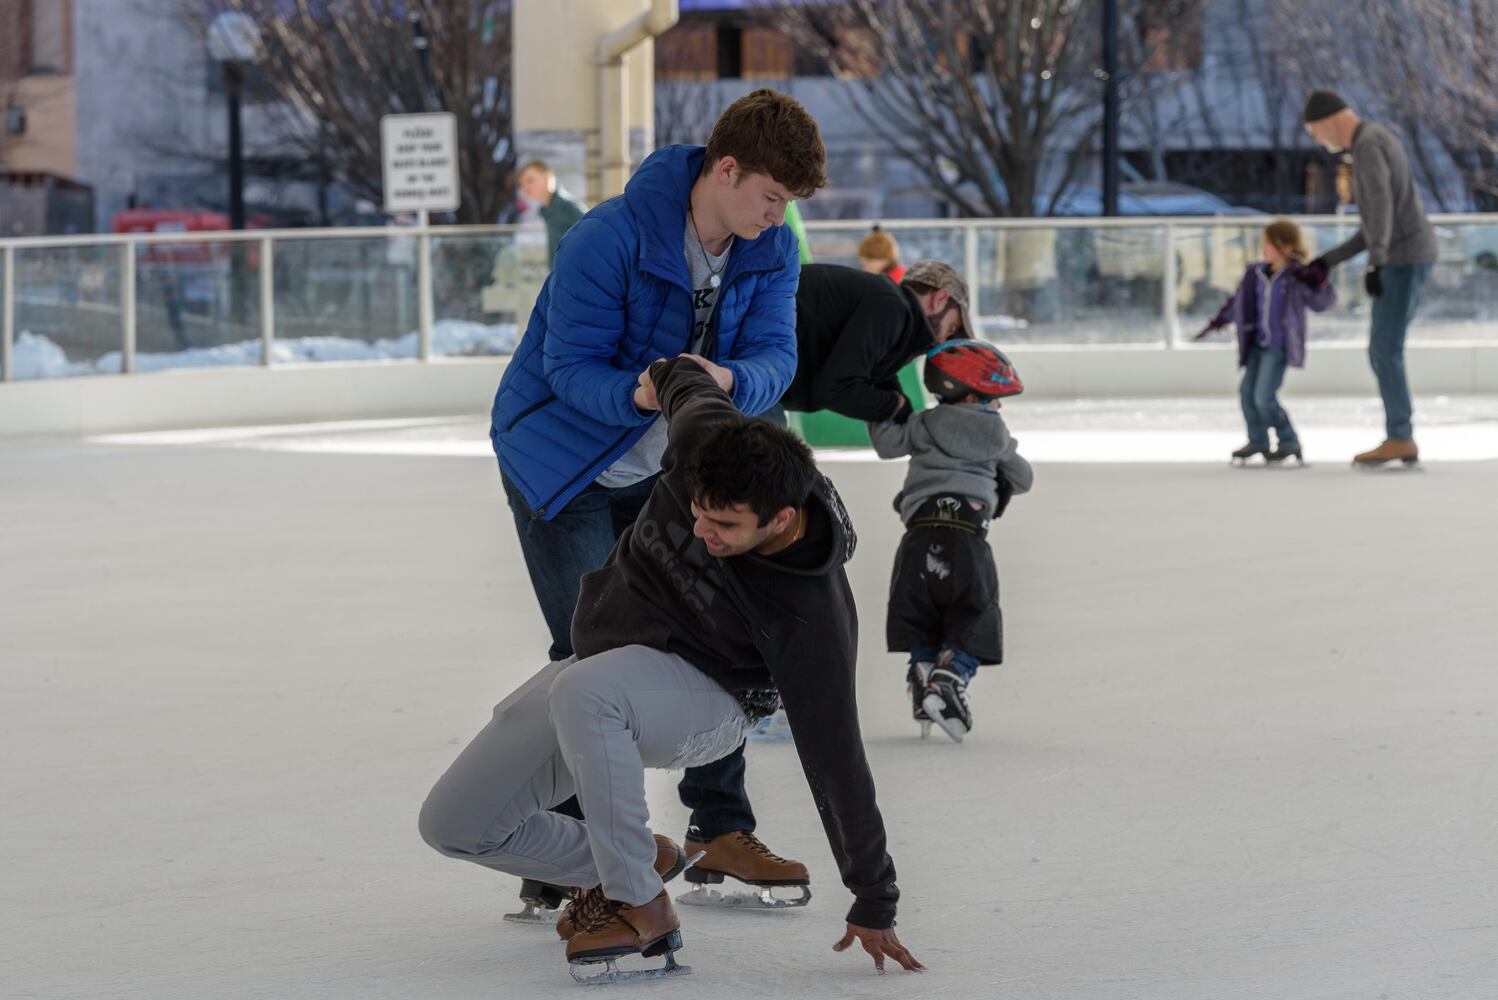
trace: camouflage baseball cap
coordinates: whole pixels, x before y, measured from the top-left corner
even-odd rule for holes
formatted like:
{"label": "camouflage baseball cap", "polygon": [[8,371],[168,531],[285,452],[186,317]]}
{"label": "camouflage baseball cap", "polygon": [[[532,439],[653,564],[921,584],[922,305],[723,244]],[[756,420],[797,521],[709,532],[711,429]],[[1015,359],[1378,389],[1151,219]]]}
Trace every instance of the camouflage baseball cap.
{"label": "camouflage baseball cap", "polygon": [[936,260],[923,260],[911,265],[902,277],[902,284],[918,284],[929,288],[946,290],[959,307],[964,337],[971,339],[975,336],[970,316],[970,304],[968,287],[961,275],[947,263]]}

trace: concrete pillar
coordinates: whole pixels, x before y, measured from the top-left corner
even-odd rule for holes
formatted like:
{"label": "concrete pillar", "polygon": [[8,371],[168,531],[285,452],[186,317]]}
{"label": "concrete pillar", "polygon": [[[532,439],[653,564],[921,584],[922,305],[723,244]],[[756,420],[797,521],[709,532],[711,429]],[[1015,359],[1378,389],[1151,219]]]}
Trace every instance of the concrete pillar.
{"label": "concrete pillar", "polygon": [[[537,156],[551,164],[561,184],[593,204],[621,192],[625,178],[653,146],[653,47],[648,36],[675,21],[676,3],[659,0],[550,0],[546,3],[514,4],[513,82],[516,148],[520,161]],[[600,43],[633,23],[640,25],[642,37],[621,56],[622,71],[608,72],[600,58]],[[612,150],[603,148],[607,136],[627,137],[627,155],[621,155],[618,142]]]}

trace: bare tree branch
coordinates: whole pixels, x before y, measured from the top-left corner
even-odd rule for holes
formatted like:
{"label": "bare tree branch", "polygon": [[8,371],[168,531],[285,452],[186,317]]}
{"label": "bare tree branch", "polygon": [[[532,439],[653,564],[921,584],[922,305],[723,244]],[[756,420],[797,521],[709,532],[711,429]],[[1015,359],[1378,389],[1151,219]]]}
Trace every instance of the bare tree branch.
{"label": "bare tree branch", "polygon": [[1031,216],[1041,207],[1050,212],[1076,180],[1099,126],[1100,84],[1096,77],[1098,0],[802,0],[790,3],[780,0],[773,15],[793,37],[852,83],[851,108],[876,135],[928,177],[930,186],[965,215]]}
{"label": "bare tree branch", "polygon": [[[329,0],[184,0],[186,11],[201,29],[224,8],[248,14],[260,25],[265,45],[264,74],[292,113],[280,119],[281,138],[311,160],[328,164],[331,174],[359,194],[379,203],[382,194],[379,119],[387,114],[445,110],[456,116],[462,203],[457,215],[460,222],[492,222],[513,199],[514,156],[511,141],[511,27],[510,0]],[[408,15],[418,16],[429,39],[431,81],[425,79]]]}

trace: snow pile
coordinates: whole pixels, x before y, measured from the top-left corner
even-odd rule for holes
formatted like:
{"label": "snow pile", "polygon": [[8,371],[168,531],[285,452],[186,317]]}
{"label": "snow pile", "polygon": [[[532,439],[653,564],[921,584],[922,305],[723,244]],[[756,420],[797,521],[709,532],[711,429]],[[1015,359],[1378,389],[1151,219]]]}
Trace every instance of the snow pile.
{"label": "snow pile", "polygon": [[13,345],[11,377],[15,379],[33,379],[95,374],[97,370],[92,362],[69,362],[63,349],[48,338],[22,330]]}
{"label": "snow pile", "polygon": [[[272,362],[278,364],[415,359],[418,348],[418,332],[412,331],[401,337],[370,342],[338,337],[312,337],[275,340],[272,345]],[[47,337],[22,331],[17,338],[13,355],[16,379],[33,379],[120,373],[122,362],[121,351],[110,351],[93,361],[69,361],[63,348]],[[433,327],[433,356],[454,357],[496,356],[512,353],[520,332],[512,323],[490,325],[458,320],[439,320]],[[150,372],[168,369],[251,366],[260,364],[261,344],[257,339],[209,347],[197,347],[169,353],[136,353],[135,371]]]}

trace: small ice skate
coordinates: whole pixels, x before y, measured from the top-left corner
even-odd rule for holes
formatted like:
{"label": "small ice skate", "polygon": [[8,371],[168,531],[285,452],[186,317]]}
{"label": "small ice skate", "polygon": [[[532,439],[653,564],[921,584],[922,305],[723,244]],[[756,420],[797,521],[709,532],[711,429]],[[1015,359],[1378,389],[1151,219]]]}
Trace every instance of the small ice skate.
{"label": "small ice skate", "polygon": [[1393,467],[1411,470],[1419,468],[1419,449],[1412,439],[1388,439],[1372,450],[1356,455],[1352,461],[1353,467],[1361,469],[1381,469],[1392,463],[1400,463]]}
{"label": "small ice skate", "polygon": [[927,683],[923,706],[928,717],[955,742],[960,743],[972,729],[972,716],[965,696],[966,682],[958,672],[945,665],[941,665],[932,671]]}
{"label": "small ice skate", "polygon": [[566,896],[566,889],[534,880],[526,879],[521,882],[520,897],[524,907],[518,912],[505,914],[503,919],[510,922],[535,925],[550,925],[555,921],[557,909],[561,906]]}
{"label": "small ice skate", "polygon": [[1231,453],[1231,464],[1242,467],[1248,465],[1248,460],[1256,456],[1263,456],[1268,463],[1271,450],[1266,446],[1246,444]]}
{"label": "small ice skate", "polygon": [[[803,864],[777,856],[752,834],[745,831],[735,831],[705,842],[688,837],[685,846],[687,852],[702,851],[706,854],[683,873],[683,878],[696,887],[676,899],[681,904],[750,909],[785,909],[805,906],[810,902],[809,874]],[[752,892],[724,892],[707,887],[722,884],[726,878],[732,878],[755,888]],[[799,896],[787,898],[776,896],[774,889],[799,889]]]}
{"label": "small ice skate", "polygon": [[[570,973],[577,982],[586,985],[604,985],[625,982],[657,979],[690,973],[691,969],[676,962],[674,953],[683,946],[679,920],[664,888],[652,901],[638,907],[606,899],[589,917],[589,922],[567,941],[566,952]],[[620,969],[619,959],[636,955],[646,958],[665,956],[664,966],[639,969]],[[602,964],[603,970],[590,972],[590,967]]]}
{"label": "small ice skate", "polygon": [[907,695],[912,699],[912,718],[919,724],[921,739],[928,738],[933,723],[924,706],[926,688],[931,673],[935,667],[934,663],[927,661],[911,663],[907,673]]}

